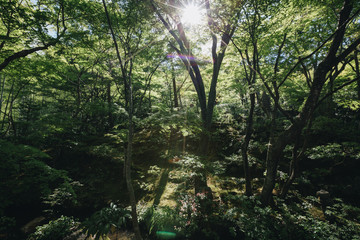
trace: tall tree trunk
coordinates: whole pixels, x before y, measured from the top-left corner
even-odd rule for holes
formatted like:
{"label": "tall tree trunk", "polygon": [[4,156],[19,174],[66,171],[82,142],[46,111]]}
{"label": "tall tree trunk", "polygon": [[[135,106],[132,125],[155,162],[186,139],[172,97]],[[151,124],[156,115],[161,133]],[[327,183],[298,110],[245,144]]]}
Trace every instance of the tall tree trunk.
{"label": "tall tree trunk", "polygon": [[133,134],[133,111],[134,107],[133,107],[132,84],[131,74],[132,70],[132,58],[130,61],[130,68],[128,80],[128,93],[129,101],[128,99],[129,104],[128,113],[129,118],[128,121],[128,141],[126,155],[126,159],[124,165],[126,182],[129,194],[130,203],[132,211],[131,212],[132,218],[132,222],[134,230],[136,237],[137,240],[141,240],[142,239],[138,222],[138,220],[136,208],[136,200],[131,177],[132,154]]}

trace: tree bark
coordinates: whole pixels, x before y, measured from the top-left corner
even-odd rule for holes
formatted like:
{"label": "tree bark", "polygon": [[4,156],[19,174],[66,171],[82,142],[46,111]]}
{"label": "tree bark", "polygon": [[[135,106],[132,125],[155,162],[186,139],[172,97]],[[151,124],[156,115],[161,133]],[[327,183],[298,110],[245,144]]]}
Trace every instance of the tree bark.
{"label": "tree bark", "polygon": [[286,196],[290,188],[290,187],[297,176],[298,175],[299,167],[299,160],[300,156],[298,154],[299,143],[299,139],[297,139],[293,148],[292,153],[292,159],[290,164],[289,173],[289,177],[284,184],[281,190],[280,196],[283,198]]}
{"label": "tree bark", "polygon": [[137,212],[136,209],[136,200],[131,177],[132,154],[133,134],[133,111],[134,107],[133,107],[132,84],[131,74],[132,70],[132,59],[130,59],[130,68],[127,87],[128,85],[128,93],[129,101],[128,99],[129,104],[128,113],[129,117],[128,121],[128,141],[126,154],[126,158],[124,163],[125,173],[126,182],[129,194],[130,203],[132,211],[131,212],[132,218],[132,222],[135,234],[137,240],[141,240],[142,239],[138,222]]}
{"label": "tree bark", "polygon": [[297,134],[299,134],[298,130],[295,125],[292,125],[280,135],[276,137],[272,135],[270,138],[267,155],[266,164],[266,174],[261,195],[261,202],[265,205],[269,205],[272,201],[272,192],[274,188],[277,174],[277,169],[279,161],[283,156],[283,152],[285,148],[293,139]]}
{"label": "tree bark", "polygon": [[358,54],[358,50],[355,50],[354,54],[355,66],[356,76],[358,80],[357,81],[357,97],[359,101],[360,99],[360,70],[359,63]]}
{"label": "tree bark", "polygon": [[111,81],[108,81],[107,84],[107,97],[108,113],[108,130],[111,130],[113,128],[114,124],[114,120],[112,112],[112,105],[111,88]]}
{"label": "tree bark", "polygon": [[172,72],[172,77],[173,93],[174,107],[177,108],[179,107],[177,92],[176,81],[175,77],[174,68],[172,68],[173,74]]}
{"label": "tree bark", "polygon": [[1,127],[1,131],[2,130],[4,129],[5,122],[7,111],[10,101],[11,96],[13,95],[13,91],[15,83],[15,80],[13,80],[12,83],[9,94],[8,95],[4,111],[3,116]]}
{"label": "tree bark", "polygon": [[245,176],[245,193],[248,197],[252,195],[252,191],[251,178],[249,165],[248,154],[248,149],[251,138],[251,137],[253,130],[253,118],[255,106],[255,93],[251,93],[250,96],[250,110],[248,118],[246,122],[246,130],[244,142],[241,149],[242,155],[244,172]]}
{"label": "tree bark", "polygon": [[1,118],[1,113],[3,100],[3,96],[5,85],[5,81],[6,77],[4,76],[3,75],[3,79],[1,75],[0,76],[0,85],[1,89],[0,96],[0,116]]}

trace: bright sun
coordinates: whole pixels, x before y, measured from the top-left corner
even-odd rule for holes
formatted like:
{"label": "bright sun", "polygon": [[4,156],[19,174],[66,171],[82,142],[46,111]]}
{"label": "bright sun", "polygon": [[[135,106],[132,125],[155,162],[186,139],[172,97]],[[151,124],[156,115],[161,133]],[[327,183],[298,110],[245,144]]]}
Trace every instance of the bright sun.
{"label": "bright sun", "polygon": [[188,25],[194,26],[195,25],[200,25],[204,23],[205,21],[205,9],[201,8],[202,7],[193,3],[191,3],[189,4],[184,6],[183,10],[182,11],[181,20],[183,24]]}

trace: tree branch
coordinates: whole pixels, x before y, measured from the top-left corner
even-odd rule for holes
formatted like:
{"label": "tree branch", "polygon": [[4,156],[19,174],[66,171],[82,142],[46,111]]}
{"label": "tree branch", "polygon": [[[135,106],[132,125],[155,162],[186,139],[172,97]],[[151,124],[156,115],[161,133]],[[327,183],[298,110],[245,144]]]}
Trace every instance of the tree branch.
{"label": "tree branch", "polygon": [[50,43],[49,43],[44,46],[32,48],[33,49],[28,49],[17,52],[10,56],[5,59],[0,65],[0,72],[6,67],[13,61],[17,59],[25,57],[30,54],[38,51],[47,49],[51,46],[56,44],[57,42],[58,41]]}
{"label": "tree branch", "polygon": [[321,103],[327,98],[338,91],[347,86],[359,80],[360,80],[360,77],[358,77],[354,79],[347,82],[340,86],[336,88],[332,91],[328,93],[322,98],[319,100],[315,107],[315,110],[318,106],[319,108],[320,103]]}
{"label": "tree branch", "polygon": [[[312,52],[308,55],[304,57],[299,57],[299,59],[297,63],[292,67],[280,83],[279,85],[279,89],[282,85],[302,61],[307,59],[314,55],[317,52],[329,41],[336,35],[337,35],[340,30],[344,27],[354,18],[360,13],[360,9],[358,9],[355,13],[344,22],[342,23],[340,23],[340,25],[329,37]],[[339,62],[342,60],[338,60]],[[347,53],[346,57],[348,55]],[[341,54],[340,55],[341,57]]]}

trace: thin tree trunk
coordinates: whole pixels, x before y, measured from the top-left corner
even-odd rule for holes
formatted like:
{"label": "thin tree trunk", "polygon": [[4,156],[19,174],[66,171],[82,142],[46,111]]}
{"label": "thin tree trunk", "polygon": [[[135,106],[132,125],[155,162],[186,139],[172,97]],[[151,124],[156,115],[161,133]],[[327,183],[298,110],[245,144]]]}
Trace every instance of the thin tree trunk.
{"label": "thin tree trunk", "polygon": [[9,110],[9,121],[13,131],[13,136],[16,137],[17,137],[17,131],[15,121],[13,115],[13,106],[15,99],[12,99]]}
{"label": "thin tree trunk", "polygon": [[174,107],[177,108],[179,107],[177,92],[176,81],[175,77],[174,68],[172,67],[173,74],[172,77],[173,91]]}
{"label": "thin tree trunk", "polygon": [[117,56],[120,66],[124,83],[125,89],[126,106],[128,106],[128,110],[127,108],[129,118],[128,133],[128,142],[126,152],[126,158],[124,164],[124,169],[127,187],[128,189],[131,208],[132,222],[136,240],[142,240],[142,239],[138,222],[136,207],[136,200],[134,190],[132,183],[131,175],[132,153],[133,131],[133,107],[132,84],[131,73],[132,75],[133,60],[131,57],[130,61],[130,68],[128,74],[127,74],[121,58],[118,46],[114,32],[112,28],[110,17],[108,13],[105,0],[102,0],[105,12],[107,18],[108,24],[115,47]]}
{"label": "thin tree trunk", "polygon": [[357,82],[357,97],[359,101],[360,99],[360,71],[359,64],[358,53],[356,49],[354,53],[355,57],[354,55],[355,65],[356,75],[358,79]]}
{"label": "thin tree trunk", "polygon": [[290,163],[289,176],[289,177],[284,184],[281,190],[280,196],[283,198],[286,196],[290,188],[290,187],[297,176],[298,175],[299,167],[298,161],[300,156],[298,154],[299,142],[299,138],[295,143],[295,144],[292,151],[292,159]]}
{"label": "thin tree trunk", "polygon": [[247,196],[251,196],[252,194],[251,178],[249,165],[248,154],[248,149],[251,138],[252,132],[253,132],[252,128],[253,122],[253,117],[255,106],[255,94],[251,92],[250,97],[250,110],[248,118],[246,124],[246,133],[245,137],[244,142],[241,149],[242,153],[243,164],[245,177],[245,192]]}
{"label": "thin tree trunk", "polygon": [[107,96],[108,112],[108,126],[109,130],[113,128],[114,124],[114,121],[112,111],[112,105],[111,88],[111,81],[108,81],[107,84]]}
{"label": "thin tree trunk", "polygon": [[130,67],[128,81],[128,85],[129,106],[128,113],[129,117],[128,122],[129,120],[128,135],[128,141],[126,159],[124,165],[125,163],[125,175],[127,187],[129,192],[129,196],[131,208],[132,222],[134,230],[136,237],[136,239],[140,240],[142,239],[138,222],[138,220],[136,208],[136,200],[131,177],[132,154],[133,134],[133,107],[132,84],[131,74],[132,70],[132,59],[130,59]]}
{"label": "thin tree trunk", "polygon": [[152,106],[151,93],[151,86],[149,86],[149,90],[148,90],[149,92],[148,95],[149,107],[150,111]]}
{"label": "thin tree trunk", "polygon": [[13,80],[10,90],[9,94],[8,95],[7,101],[5,106],[4,113],[2,121],[1,129],[4,129],[5,120],[7,111],[10,101],[11,95],[12,95],[15,82],[15,80]]}
{"label": "thin tree trunk", "polygon": [[296,128],[292,127],[283,132],[280,136],[276,137],[272,135],[269,142],[267,154],[266,165],[266,174],[261,195],[261,201],[264,205],[268,205],[273,202],[272,196],[272,192],[274,188],[277,174],[277,169],[279,161],[283,156],[283,152],[285,148],[291,141],[292,133],[295,133],[295,129]]}
{"label": "thin tree trunk", "polygon": [[3,96],[5,85],[5,78],[6,78],[4,74],[2,81],[1,80],[1,76],[0,79],[1,90],[0,97],[0,117],[1,115],[2,106],[3,100]]}
{"label": "thin tree trunk", "polygon": [[171,111],[173,111],[174,104],[172,96],[172,80],[168,81],[168,76],[166,73],[166,82],[168,86],[169,99],[170,107]]}

